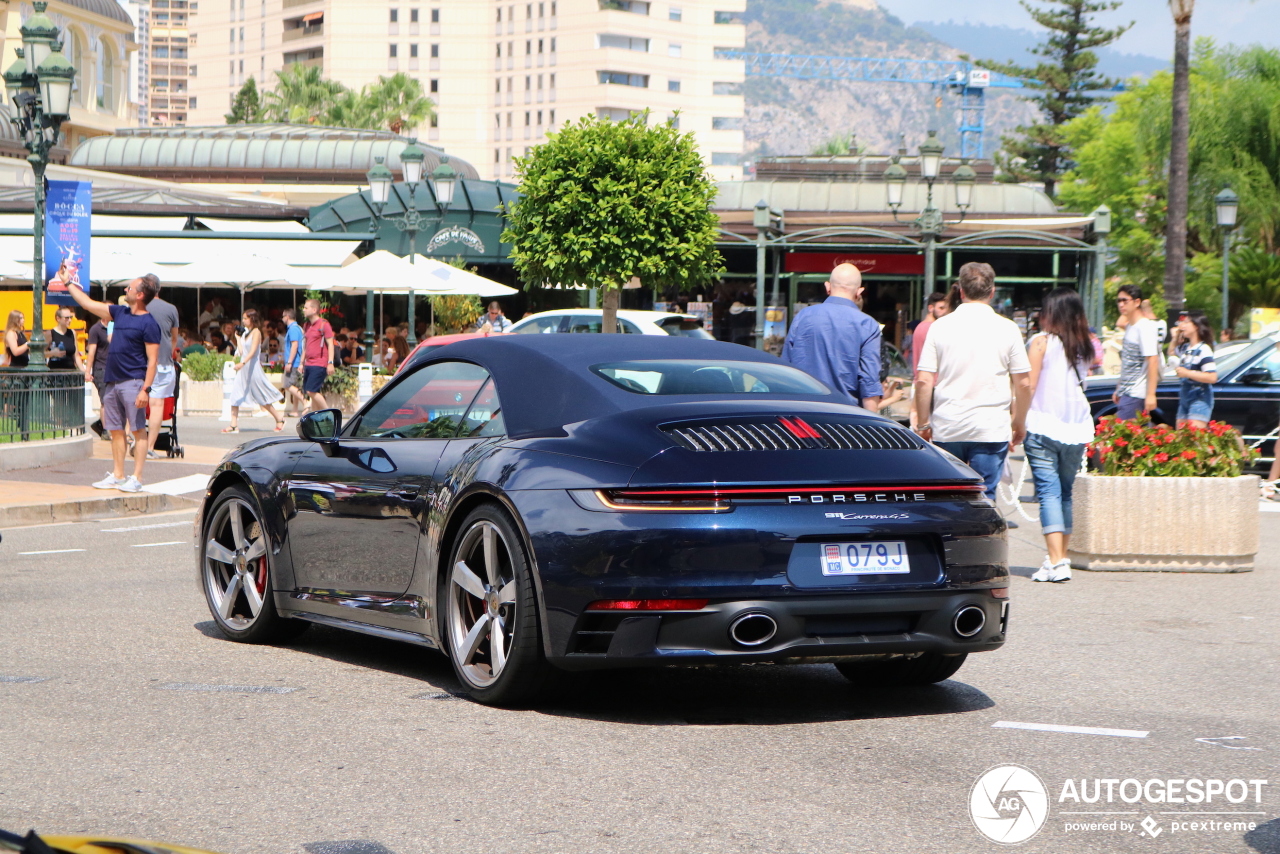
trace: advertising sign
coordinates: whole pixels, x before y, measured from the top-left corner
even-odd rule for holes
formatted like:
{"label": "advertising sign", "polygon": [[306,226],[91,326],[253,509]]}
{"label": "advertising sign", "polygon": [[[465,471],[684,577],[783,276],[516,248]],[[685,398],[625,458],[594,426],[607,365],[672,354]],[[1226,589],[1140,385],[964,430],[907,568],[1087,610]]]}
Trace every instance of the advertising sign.
{"label": "advertising sign", "polygon": [[807,273],[828,273],[841,263],[852,263],[864,275],[924,275],[924,259],[922,255],[902,253],[848,253],[792,252],[783,257],[786,272]]}
{"label": "advertising sign", "polygon": [[1250,314],[1250,339],[1257,339],[1280,331],[1280,309],[1272,308],[1253,308]]}
{"label": "advertising sign", "polygon": [[44,234],[44,256],[46,287],[46,302],[51,305],[74,306],[74,301],[68,290],[68,285],[75,282],[87,291],[89,282],[91,182],[49,180],[48,185]]}

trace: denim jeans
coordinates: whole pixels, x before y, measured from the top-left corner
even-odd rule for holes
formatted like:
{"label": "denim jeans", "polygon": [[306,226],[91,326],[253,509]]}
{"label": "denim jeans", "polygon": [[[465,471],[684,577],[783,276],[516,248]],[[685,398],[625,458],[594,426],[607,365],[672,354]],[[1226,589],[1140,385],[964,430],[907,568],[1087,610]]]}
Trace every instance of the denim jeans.
{"label": "denim jeans", "polygon": [[996,492],[1003,470],[1008,450],[1008,442],[936,442],[937,446],[949,452],[971,467],[983,478],[986,497],[996,502]]}
{"label": "denim jeans", "polygon": [[1084,444],[1064,444],[1040,434],[1029,433],[1024,442],[1024,448],[1032,473],[1039,505],[1042,534],[1063,533],[1069,535],[1072,531],[1072,494],[1074,481],[1082,463],[1085,448]]}

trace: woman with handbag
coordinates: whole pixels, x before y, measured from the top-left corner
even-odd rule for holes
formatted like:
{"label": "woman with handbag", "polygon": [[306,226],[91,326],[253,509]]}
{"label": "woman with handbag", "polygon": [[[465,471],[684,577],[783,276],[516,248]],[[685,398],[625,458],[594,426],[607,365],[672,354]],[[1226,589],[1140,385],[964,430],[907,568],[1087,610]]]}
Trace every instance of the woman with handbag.
{"label": "woman with handbag", "polygon": [[1072,493],[1074,480],[1081,467],[1086,446],[1094,437],[1094,424],[1083,386],[1095,356],[1082,300],[1075,290],[1059,287],[1045,296],[1040,317],[1041,332],[1032,339],[1028,348],[1033,396],[1027,419],[1027,435],[1023,445],[1032,472],[1048,555],[1032,577],[1033,581],[1062,582],[1071,580],[1071,565],[1066,553],[1072,528]]}

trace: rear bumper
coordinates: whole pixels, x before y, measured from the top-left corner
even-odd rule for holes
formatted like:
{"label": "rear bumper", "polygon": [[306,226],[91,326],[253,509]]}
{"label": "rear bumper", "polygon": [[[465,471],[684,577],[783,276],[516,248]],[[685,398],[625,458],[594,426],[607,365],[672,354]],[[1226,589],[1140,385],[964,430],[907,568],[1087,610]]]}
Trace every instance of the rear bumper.
{"label": "rear bumper", "polygon": [[[911,656],[927,652],[949,655],[995,650],[1004,644],[1008,623],[1008,599],[997,599],[985,590],[916,592],[743,600],[712,602],[700,611],[644,614],[620,612],[586,612],[580,616],[566,654],[551,657],[554,664],[568,670],[689,664],[773,662],[784,663],[853,660],[866,656]],[[730,629],[742,616],[764,614],[777,625],[771,638],[750,645],[735,639]],[[970,605],[982,610],[982,628],[966,638],[956,631],[955,614]],[[756,628],[767,627],[767,622],[758,622]]]}

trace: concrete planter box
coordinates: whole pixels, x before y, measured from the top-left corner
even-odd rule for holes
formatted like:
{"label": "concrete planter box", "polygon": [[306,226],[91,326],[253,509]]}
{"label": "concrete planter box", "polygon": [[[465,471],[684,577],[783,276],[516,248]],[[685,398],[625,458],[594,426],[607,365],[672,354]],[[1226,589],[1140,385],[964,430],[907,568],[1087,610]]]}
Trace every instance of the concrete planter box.
{"label": "concrete planter box", "polygon": [[1071,537],[1069,556],[1074,567],[1087,570],[1233,572],[1252,571],[1259,546],[1258,500],[1260,481],[1254,474],[1232,478],[1164,477],[1131,477],[1084,475],[1076,479],[1073,497],[1074,531]]}
{"label": "concrete planter box", "polygon": [[198,382],[189,380],[184,376],[180,379],[181,385],[179,403],[182,415],[220,415],[222,410],[223,384],[221,380]]}

